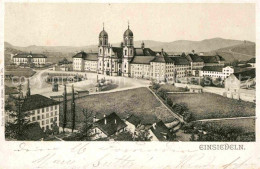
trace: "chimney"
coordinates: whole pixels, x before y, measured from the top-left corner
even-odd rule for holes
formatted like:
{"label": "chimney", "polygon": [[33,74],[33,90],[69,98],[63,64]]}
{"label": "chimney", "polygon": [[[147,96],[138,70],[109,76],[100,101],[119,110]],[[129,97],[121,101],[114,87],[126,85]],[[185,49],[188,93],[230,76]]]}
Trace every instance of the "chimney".
{"label": "chimney", "polygon": [[94,124],[96,121],[96,116],[94,115],[93,120]]}
{"label": "chimney", "polygon": [[161,52],[162,57],[164,52],[163,48],[162,47]]}
{"label": "chimney", "polygon": [[115,118],[115,125],[117,123]]}
{"label": "chimney", "polygon": [[106,115],[104,115],[104,124],[106,125],[107,124]]}
{"label": "chimney", "polygon": [[156,123],[153,123],[152,127],[154,128],[152,129],[156,129]]}

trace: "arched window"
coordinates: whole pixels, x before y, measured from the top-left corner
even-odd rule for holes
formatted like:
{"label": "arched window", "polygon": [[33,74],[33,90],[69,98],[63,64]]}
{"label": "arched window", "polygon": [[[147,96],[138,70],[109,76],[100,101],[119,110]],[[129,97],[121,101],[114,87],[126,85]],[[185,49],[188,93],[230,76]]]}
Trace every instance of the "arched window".
{"label": "arched window", "polygon": [[125,55],[127,55],[127,50],[125,50]]}
{"label": "arched window", "polygon": [[102,53],[102,49],[100,49],[100,55]]}

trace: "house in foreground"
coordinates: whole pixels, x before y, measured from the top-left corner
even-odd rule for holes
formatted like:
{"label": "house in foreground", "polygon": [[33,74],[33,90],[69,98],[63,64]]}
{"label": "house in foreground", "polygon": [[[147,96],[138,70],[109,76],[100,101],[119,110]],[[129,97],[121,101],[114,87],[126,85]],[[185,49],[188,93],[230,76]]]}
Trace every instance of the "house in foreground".
{"label": "house in foreground", "polygon": [[132,133],[134,133],[135,132],[137,127],[141,124],[141,120],[136,116],[132,114],[133,115],[131,115],[127,118],[126,118],[125,122],[127,126],[127,130],[131,132]]}
{"label": "house in foreground", "polygon": [[256,81],[255,80],[255,70],[254,68],[252,69],[248,69],[243,71],[237,72],[229,76],[225,81],[225,88],[227,95],[228,98],[239,99],[240,99],[240,90],[243,88],[248,88],[254,85],[255,85]]}
{"label": "house in foreground", "polygon": [[92,139],[94,140],[102,138],[104,138],[108,137],[113,136],[121,132],[125,131],[126,126],[127,126],[123,120],[121,120],[119,116],[115,113],[111,113],[111,114],[107,116],[105,114],[104,117],[102,119],[95,121],[94,119],[92,130],[92,135],[93,135]]}
{"label": "house in foreground", "polygon": [[[59,124],[59,102],[46,97],[38,94],[34,94],[36,95],[30,95],[26,97],[21,99],[21,107],[20,111],[29,114],[29,121],[33,123],[38,122],[40,126],[43,130],[44,131],[47,129],[52,129],[54,121],[57,124]],[[6,122],[12,122],[14,119],[10,117],[10,114],[16,111],[18,111],[17,106],[13,105],[11,109],[5,111],[6,115]]]}
{"label": "house in foreground", "polygon": [[152,136],[152,141],[169,141],[174,139],[173,135],[167,127],[162,121],[158,121],[160,122],[155,123],[151,126],[149,130],[150,136]]}

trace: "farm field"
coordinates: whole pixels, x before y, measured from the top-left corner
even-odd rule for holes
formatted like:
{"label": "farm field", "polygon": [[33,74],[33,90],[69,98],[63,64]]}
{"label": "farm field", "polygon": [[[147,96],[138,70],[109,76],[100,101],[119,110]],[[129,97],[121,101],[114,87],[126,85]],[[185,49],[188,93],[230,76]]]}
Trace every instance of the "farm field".
{"label": "farm field", "polygon": [[237,100],[227,98],[219,95],[207,93],[195,94],[178,94],[174,93],[176,94],[169,94],[170,99],[173,101],[173,104],[180,103],[178,104],[182,103],[186,104],[190,112],[192,112],[193,116],[194,116],[195,120],[206,119],[219,118],[238,117],[255,116],[255,103],[248,102]]}
{"label": "farm field", "polygon": [[[172,121],[174,118],[171,112],[168,111],[154,96],[147,88],[143,87],[139,88],[115,92],[101,94],[91,95],[76,100],[76,120],[78,124],[84,121],[84,116],[81,109],[86,109],[90,111],[95,112],[94,113],[98,119],[102,118],[104,114],[108,115],[113,112],[116,112],[122,119],[126,118],[128,114],[133,114],[137,116],[141,119],[144,124],[150,124],[156,122],[160,119],[164,121]],[[68,101],[68,115],[67,117],[68,121],[71,121],[70,112],[70,106],[72,102]],[[60,112],[61,118],[60,122],[62,122],[62,118],[63,106],[61,102],[61,107]]]}

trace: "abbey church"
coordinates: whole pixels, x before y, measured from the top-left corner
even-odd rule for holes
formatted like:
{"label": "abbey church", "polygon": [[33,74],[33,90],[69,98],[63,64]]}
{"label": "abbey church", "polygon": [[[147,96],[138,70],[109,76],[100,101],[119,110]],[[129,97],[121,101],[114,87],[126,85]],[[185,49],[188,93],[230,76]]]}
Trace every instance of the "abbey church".
{"label": "abbey church", "polygon": [[[109,37],[103,26],[103,29],[100,33],[98,39],[99,39],[98,46],[98,53],[90,53],[80,52],[73,56],[73,71],[86,71],[95,72],[99,74],[103,74],[113,76],[120,76],[150,79],[174,81],[177,77],[179,78],[192,75],[198,75],[198,70],[201,70],[205,65],[204,61],[201,57],[196,54],[190,54],[186,56],[177,56],[169,55],[165,52],[163,50],[159,51],[154,51],[149,48],[146,48],[143,41],[140,47],[134,47],[134,33],[130,30],[129,25],[127,29],[123,35],[123,40],[121,43],[120,47],[112,47],[109,42]],[[224,65],[223,58],[219,56],[212,56],[209,58],[215,58],[214,63],[211,64],[214,66],[220,66]],[[196,65],[198,66],[191,66]]]}

